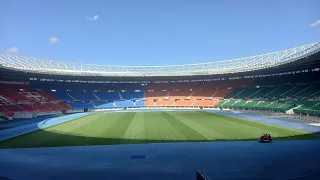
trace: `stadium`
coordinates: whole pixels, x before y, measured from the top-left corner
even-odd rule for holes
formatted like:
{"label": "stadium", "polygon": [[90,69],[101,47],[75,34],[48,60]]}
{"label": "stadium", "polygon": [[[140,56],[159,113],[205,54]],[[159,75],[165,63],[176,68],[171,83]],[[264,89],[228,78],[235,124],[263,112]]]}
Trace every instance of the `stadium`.
{"label": "stadium", "polygon": [[[2,120],[0,126],[0,147],[1,177],[9,179],[102,179],[195,179],[197,171],[213,179],[261,179],[261,172],[268,179],[318,179],[319,173],[316,161],[320,160],[319,151],[320,145],[319,141],[320,89],[319,81],[320,73],[320,41],[310,44],[255,56],[209,63],[162,66],[122,66],[83,64],[21,56],[8,53],[0,53],[0,111]],[[275,141],[270,144],[261,144],[257,142],[258,137],[265,132],[270,133]],[[290,170],[285,169],[290,165]]]}

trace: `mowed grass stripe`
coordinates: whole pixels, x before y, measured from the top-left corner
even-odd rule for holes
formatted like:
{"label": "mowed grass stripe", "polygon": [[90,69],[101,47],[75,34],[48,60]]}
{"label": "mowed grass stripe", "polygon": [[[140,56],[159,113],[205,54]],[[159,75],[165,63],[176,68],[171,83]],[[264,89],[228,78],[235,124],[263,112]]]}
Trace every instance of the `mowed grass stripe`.
{"label": "mowed grass stripe", "polygon": [[123,137],[123,138],[128,139],[144,139],[145,137],[145,133],[144,120],[144,113],[135,113],[129,126]]}
{"label": "mowed grass stripe", "polygon": [[175,131],[174,133],[175,130],[170,127],[165,120],[165,119],[162,118],[158,112],[145,112],[144,115],[145,119],[145,123],[146,139],[149,140],[155,140],[153,141],[160,140],[158,141],[167,140],[173,140],[179,138],[174,135]]}
{"label": "mowed grass stripe", "polygon": [[161,119],[165,124],[168,130],[170,130],[170,132],[166,135],[168,135],[167,139],[172,140],[185,140],[188,138],[184,136],[182,132],[177,129],[175,125],[174,127],[169,121],[170,121],[172,120],[162,117],[161,112],[159,112],[158,111],[157,116],[161,118]]}
{"label": "mowed grass stripe", "polygon": [[183,137],[180,139],[187,140],[206,140],[206,137],[205,137],[198,132],[188,126],[182,122],[181,122],[179,118],[177,118],[175,114],[171,114],[170,112],[164,112],[159,115],[161,116],[168,120],[167,122],[173,127],[174,127],[181,133]]}
{"label": "mowed grass stripe", "polygon": [[183,117],[183,121],[182,122],[189,126],[191,128],[199,132],[202,136],[206,137],[206,139],[210,140],[226,138],[226,135],[218,131],[214,124],[212,122],[214,121],[211,119],[208,120],[212,123],[210,125],[202,123],[205,121],[205,117],[201,117],[201,113],[200,115],[199,112],[194,112],[185,114],[184,112],[175,112],[179,119]]}
{"label": "mowed grass stripe", "polygon": [[319,137],[312,134],[306,134],[306,132],[270,125],[217,114],[209,112],[199,111],[175,111],[173,112],[150,112],[100,113],[94,114],[37,131],[6,140],[0,142],[0,148],[35,147],[64,146],[96,145],[111,144],[118,144],[168,142],[202,141],[215,140],[242,140],[255,139],[264,132],[268,132],[272,134],[275,139],[318,139]]}

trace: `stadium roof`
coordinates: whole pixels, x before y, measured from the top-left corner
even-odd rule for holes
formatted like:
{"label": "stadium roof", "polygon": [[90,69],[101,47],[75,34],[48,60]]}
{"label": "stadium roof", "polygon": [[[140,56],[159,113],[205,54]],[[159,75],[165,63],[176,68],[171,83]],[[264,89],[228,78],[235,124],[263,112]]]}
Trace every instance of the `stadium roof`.
{"label": "stadium roof", "polygon": [[277,67],[288,64],[317,53],[320,51],[320,42],[316,42],[310,44],[275,52],[254,56],[229,60],[197,64],[176,65],[164,66],[124,66],[104,65],[84,64],[44,59],[21,56],[7,53],[0,53],[0,68],[11,70],[34,73],[40,74],[59,75],[84,76],[119,77],[143,77],[184,76],[217,75],[247,72]]}

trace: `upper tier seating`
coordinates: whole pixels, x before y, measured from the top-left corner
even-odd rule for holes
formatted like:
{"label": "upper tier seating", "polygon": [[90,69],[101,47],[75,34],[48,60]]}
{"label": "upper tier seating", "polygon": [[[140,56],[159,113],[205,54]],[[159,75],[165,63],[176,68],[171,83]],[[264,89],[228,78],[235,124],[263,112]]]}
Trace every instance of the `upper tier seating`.
{"label": "upper tier seating", "polygon": [[[191,106],[200,107],[198,106],[214,107],[218,101],[215,99],[222,99],[232,91],[229,84],[221,82],[216,82],[212,83],[198,83],[164,84],[155,84],[147,85],[146,88],[145,95],[147,100],[145,103],[146,106]],[[243,84],[239,83],[238,85]]]}
{"label": "upper tier seating", "polygon": [[51,94],[60,100],[65,101],[67,101],[70,102],[75,100],[67,94],[67,92],[58,91],[56,92],[51,92]]}
{"label": "upper tier seating", "polygon": [[120,100],[120,97],[118,91],[113,91],[115,92],[94,92],[94,93],[98,98],[100,100]]}
{"label": "upper tier seating", "polygon": [[32,102],[32,100],[27,98],[27,97],[19,93],[19,91],[13,90],[2,90],[1,92],[0,90],[0,94],[1,96],[6,98],[9,99],[9,102]]}
{"label": "upper tier seating", "polygon": [[128,100],[140,100],[144,98],[144,93],[142,92],[132,92],[129,91],[125,92],[121,92],[121,95],[123,99]]}
{"label": "upper tier seating", "polygon": [[54,96],[53,96],[47,92],[43,91],[27,91],[9,90],[1,90],[0,93],[0,98],[2,102],[21,102],[19,103],[26,102],[44,102],[59,101],[59,99]]}
{"label": "upper tier seating", "polygon": [[245,88],[237,88],[225,98],[230,98],[232,99],[227,99],[219,103],[216,107],[227,108],[254,109],[261,110],[267,110],[284,112],[295,107],[298,107],[292,110],[295,112],[303,114],[304,113],[314,114],[318,113],[316,108],[316,102],[304,101],[296,101],[292,102],[292,100],[299,98],[305,99],[317,97],[316,96],[320,90],[319,85],[312,85],[289,85],[270,87],[265,87],[255,88],[251,87]]}
{"label": "upper tier seating", "polygon": [[245,99],[258,99],[263,98],[267,99],[282,98],[310,98],[314,97],[319,93],[320,96],[320,87],[316,85],[286,85],[284,86],[264,87],[256,88],[252,87],[246,88],[238,88],[236,89],[228,95],[227,94],[226,98]]}
{"label": "upper tier seating", "polygon": [[26,82],[0,82],[0,90],[16,90],[23,89],[27,89],[28,85],[28,83]]}
{"label": "upper tier seating", "polygon": [[94,101],[99,100],[94,96],[93,92],[89,92],[75,91],[71,91],[73,92],[68,92],[68,94],[76,100],[85,101]]}

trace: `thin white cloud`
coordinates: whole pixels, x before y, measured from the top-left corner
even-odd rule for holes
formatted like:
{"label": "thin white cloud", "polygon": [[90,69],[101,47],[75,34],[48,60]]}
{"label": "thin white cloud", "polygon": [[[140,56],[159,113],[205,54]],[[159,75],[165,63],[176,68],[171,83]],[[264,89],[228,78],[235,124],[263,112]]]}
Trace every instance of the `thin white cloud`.
{"label": "thin white cloud", "polygon": [[5,51],[13,53],[16,53],[20,50],[16,47],[13,47],[9,48]]}
{"label": "thin white cloud", "polygon": [[99,17],[99,15],[95,15],[93,16],[88,18],[89,20],[96,21]]}
{"label": "thin white cloud", "polygon": [[320,25],[320,20],[319,20],[315,22],[310,25],[312,27],[314,27]]}
{"label": "thin white cloud", "polygon": [[55,44],[53,43],[58,43],[60,40],[56,37],[53,37],[49,38],[50,43]]}

